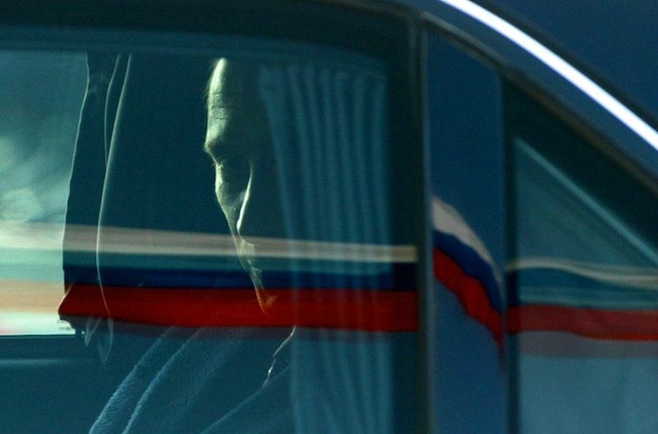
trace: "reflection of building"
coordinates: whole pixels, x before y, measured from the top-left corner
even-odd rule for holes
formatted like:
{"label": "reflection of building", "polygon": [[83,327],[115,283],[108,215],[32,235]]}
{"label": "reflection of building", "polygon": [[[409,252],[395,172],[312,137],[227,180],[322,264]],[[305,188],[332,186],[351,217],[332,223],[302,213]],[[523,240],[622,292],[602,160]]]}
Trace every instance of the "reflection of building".
{"label": "reflection of building", "polygon": [[37,221],[63,221],[68,189],[68,181],[80,110],[86,82],[86,70],[83,54],[11,52],[0,53],[0,62],[3,67],[0,73],[0,170],[0,220]]}

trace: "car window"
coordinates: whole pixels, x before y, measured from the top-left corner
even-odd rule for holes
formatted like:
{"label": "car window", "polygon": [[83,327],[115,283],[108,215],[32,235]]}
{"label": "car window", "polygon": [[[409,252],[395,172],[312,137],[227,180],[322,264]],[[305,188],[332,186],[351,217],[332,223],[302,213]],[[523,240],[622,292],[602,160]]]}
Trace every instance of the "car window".
{"label": "car window", "polygon": [[655,400],[655,356],[657,331],[658,241],[654,225],[658,215],[655,184],[607,146],[604,140],[576,123],[568,123],[509,82],[505,88],[505,132],[508,163],[508,234],[510,238],[508,272],[511,301],[508,320],[518,358],[516,399],[520,432],[550,432],[576,429],[580,432],[605,432],[642,431],[652,424],[646,418],[651,412],[644,403]]}
{"label": "car window", "polygon": [[[413,378],[418,321],[416,291],[417,229],[410,224],[415,196],[404,193],[411,182],[405,145],[407,108],[396,107],[396,95],[405,86],[391,59],[356,49],[286,41],[227,37],[208,50],[167,50],[166,45],[119,52],[91,48],[74,54],[28,52],[36,77],[18,94],[45,114],[15,121],[16,131],[39,134],[49,140],[40,149],[30,136],[14,147],[39,165],[15,167],[17,203],[3,210],[6,250],[3,279],[20,285],[26,299],[18,311],[47,312],[56,328],[50,330],[53,340],[27,339],[32,332],[18,330],[22,341],[0,341],[9,350],[21,344],[30,357],[9,351],[0,365],[0,378],[17,397],[13,412],[2,411],[3,429],[43,431],[47,425],[60,431],[243,432],[257,429],[269,432],[306,432],[331,431],[394,432],[400,424],[408,426],[414,415],[399,411],[411,405],[414,390],[400,385]],[[80,404],[76,412],[40,411],[39,394],[68,388]],[[43,249],[48,256],[48,271],[34,271]],[[46,387],[30,380],[21,387],[13,378],[46,378]],[[48,295],[40,289],[41,272],[49,279]],[[40,71],[52,60],[60,74]],[[12,266],[17,257],[32,268]],[[63,332],[76,334],[72,339],[60,340]],[[52,342],[66,342],[58,352]],[[6,100],[4,110],[17,110]],[[26,413],[40,414],[26,422]]]}

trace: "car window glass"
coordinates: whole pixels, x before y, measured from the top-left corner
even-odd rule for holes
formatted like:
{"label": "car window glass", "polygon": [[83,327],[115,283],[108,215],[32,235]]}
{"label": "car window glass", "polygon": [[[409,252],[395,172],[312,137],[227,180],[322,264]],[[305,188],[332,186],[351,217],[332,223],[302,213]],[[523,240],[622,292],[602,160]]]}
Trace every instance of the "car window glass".
{"label": "car window glass", "polygon": [[[618,432],[644,426],[640,422],[629,425],[628,420],[646,420],[645,402],[655,400],[655,384],[652,380],[655,363],[657,327],[655,310],[658,305],[658,240],[655,229],[658,214],[655,185],[648,182],[619,155],[615,155],[593,134],[566,124],[523,92],[508,84],[505,91],[506,137],[508,158],[510,259],[508,270],[512,304],[508,313],[509,327],[518,357],[516,398],[519,412],[519,431],[547,432],[584,427],[595,432]],[[623,397],[616,392],[623,389]]]}
{"label": "car window glass", "polygon": [[87,74],[84,54],[78,53],[11,51],[0,51],[0,280],[2,284],[0,291],[0,335],[70,333],[68,326],[59,321],[56,310],[62,294],[63,283],[61,250],[71,167],[79,116],[86,85]]}
{"label": "car window glass", "polygon": [[[46,87],[69,102],[72,114],[56,126],[66,125],[67,155],[45,160],[54,167],[41,166],[31,170],[60,174],[58,190],[43,192],[49,201],[61,196],[51,215],[16,217],[15,221],[55,223],[57,243],[49,247],[53,256],[50,316],[75,337],[67,340],[16,340],[30,357],[7,353],[22,378],[47,378],[46,392],[69,385],[80,408],[53,421],[53,411],[43,411],[29,422],[36,432],[51,422],[65,431],[85,427],[94,431],[243,432],[257,428],[269,432],[337,431],[390,432],[413,417],[395,409],[410,405],[413,389],[402,385],[413,373],[417,322],[415,229],[409,225],[412,197],[404,193],[409,180],[404,147],[394,142],[400,135],[400,109],[393,110],[392,97],[398,86],[386,60],[345,49],[283,42],[237,41],[227,38],[221,49],[191,54],[145,49],[123,53],[95,50],[70,55],[69,62],[77,67],[79,88],[63,79]],[[0,379],[15,393],[25,412],[41,408],[34,380],[19,388],[0,360]],[[43,241],[32,225],[23,238],[13,241],[16,251]],[[21,412],[1,414],[8,429],[27,426]],[[36,275],[31,271],[16,277],[21,283],[30,282]],[[36,51],[35,65],[50,58]],[[62,116],[63,109],[53,103],[53,116]],[[26,131],[41,122],[25,120]],[[35,292],[29,308],[41,302]],[[50,187],[56,184],[49,178],[39,181]],[[13,272],[10,258],[1,265]],[[67,342],[58,351],[51,342]]]}

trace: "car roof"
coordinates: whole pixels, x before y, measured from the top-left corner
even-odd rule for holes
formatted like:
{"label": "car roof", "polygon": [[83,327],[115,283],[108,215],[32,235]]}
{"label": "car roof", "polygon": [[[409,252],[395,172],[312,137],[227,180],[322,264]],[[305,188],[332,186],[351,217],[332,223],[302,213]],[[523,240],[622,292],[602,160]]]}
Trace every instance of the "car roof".
{"label": "car roof", "polygon": [[655,84],[655,78],[658,74],[658,58],[655,54],[655,48],[658,41],[658,3],[649,0],[627,1],[621,9],[617,2],[603,2],[599,0],[554,0],[549,2],[516,0],[392,0],[398,3],[432,14],[435,5],[441,3],[476,3],[500,16],[540,41],[581,68],[607,88],[616,91],[654,120],[658,120],[658,88]]}
{"label": "car roof", "polygon": [[[658,59],[649,53],[658,30],[649,24],[652,17],[658,17],[658,7],[639,2],[616,21],[614,8],[589,0],[575,7],[562,0],[550,2],[551,6],[516,0],[389,0],[394,4],[415,12],[419,19],[447,33],[499,65],[514,82],[531,83],[560,105],[569,100],[567,118],[575,114],[614,143],[616,148],[640,166],[654,179],[658,178],[658,99],[652,96],[657,92],[651,81],[658,69]],[[626,20],[638,19],[638,26],[625,35]],[[587,26],[580,26],[578,21],[584,10],[590,18]],[[590,102],[577,95],[582,92]]]}
{"label": "car roof", "polygon": [[658,88],[655,84],[655,78],[658,74],[658,58],[655,54],[655,48],[658,41],[658,3],[649,1],[641,1],[626,2],[622,8],[615,2],[603,2],[599,0],[581,0],[577,2],[562,0],[547,2],[530,2],[519,0],[496,0],[502,9],[534,29],[534,31],[577,58],[604,80],[621,89],[655,117],[658,115]]}

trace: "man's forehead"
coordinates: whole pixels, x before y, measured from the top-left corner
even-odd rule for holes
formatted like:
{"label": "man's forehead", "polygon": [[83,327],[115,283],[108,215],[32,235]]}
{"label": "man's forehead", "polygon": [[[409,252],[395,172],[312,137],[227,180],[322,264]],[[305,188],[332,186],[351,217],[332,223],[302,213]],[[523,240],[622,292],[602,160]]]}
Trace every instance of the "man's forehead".
{"label": "man's forehead", "polygon": [[249,99],[253,98],[253,90],[257,83],[253,83],[255,76],[254,72],[257,65],[246,65],[239,61],[222,58],[217,63],[213,71],[209,87],[209,107],[224,107],[249,105]]}
{"label": "man's forehead", "polygon": [[259,96],[257,76],[260,69],[260,64],[256,62],[221,58],[223,59],[218,60],[212,72],[208,88],[208,130],[221,135],[228,126],[226,121],[231,120],[231,128],[235,129],[239,123],[244,123],[254,129],[261,128],[264,121],[263,104]]}

